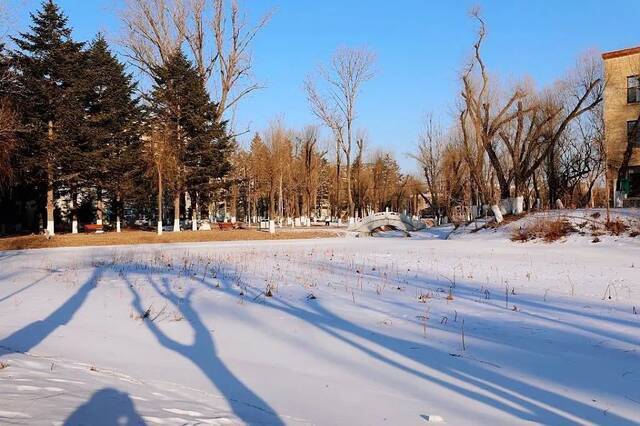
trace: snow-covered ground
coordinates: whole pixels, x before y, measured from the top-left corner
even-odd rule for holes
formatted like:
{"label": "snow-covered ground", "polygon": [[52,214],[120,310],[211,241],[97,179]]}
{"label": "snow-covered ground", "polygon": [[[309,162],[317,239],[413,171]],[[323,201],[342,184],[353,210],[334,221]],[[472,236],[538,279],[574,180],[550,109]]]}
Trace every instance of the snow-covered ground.
{"label": "snow-covered ground", "polygon": [[410,425],[431,424],[440,418],[448,424],[640,424],[640,238],[621,244],[608,240],[598,244],[522,244],[496,238],[481,238],[476,232],[472,238],[448,240],[433,238],[354,238],[266,242],[243,242],[37,250],[0,253],[0,386],[0,424],[231,424]]}

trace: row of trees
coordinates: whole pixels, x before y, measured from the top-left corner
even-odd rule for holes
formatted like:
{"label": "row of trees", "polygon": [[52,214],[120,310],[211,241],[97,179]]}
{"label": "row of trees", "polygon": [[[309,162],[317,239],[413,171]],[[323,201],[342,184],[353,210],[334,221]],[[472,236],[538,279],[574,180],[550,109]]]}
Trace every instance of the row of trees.
{"label": "row of trees", "polygon": [[119,231],[122,219],[145,218],[156,221],[160,233],[167,218],[163,211],[173,212],[173,230],[180,230],[181,219],[191,218],[194,228],[201,217],[213,217],[221,206],[225,215],[246,219],[303,216],[353,216],[387,208],[417,210],[419,181],[401,173],[391,153],[366,153],[365,132],[356,130],[356,102],[364,83],[373,77],[374,55],[366,49],[339,49],[328,68],[321,67],[304,84],[311,109],[330,132],[332,142],[320,141],[321,128],[314,126],[294,131],[277,121],[243,149],[236,142],[236,133],[226,118],[243,98],[261,87],[251,80],[251,43],[270,18],[270,13],[251,25],[236,2],[184,0],[169,3],[164,0],[130,0],[121,15],[127,31],[121,41],[128,63],[140,72],[142,88],[99,33],[91,43],[75,41],[65,15],[53,0],[46,0],[33,16],[29,31],[11,37],[12,48],[0,48],[0,200],[3,224],[25,223],[27,229],[46,229],[49,235],[62,228],[78,233],[78,223],[111,223]]}
{"label": "row of trees", "polygon": [[376,56],[369,49],[339,48],[327,66],[320,66],[304,83],[306,98],[319,124],[292,130],[279,120],[253,138],[245,149],[236,142],[237,132],[228,121],[239,101],[261,87],[250,78],[252,66],[251,43],[270,18],[270,13],[250,24],[236,1],[176,0],[130,0],[121,15],[127,31],[121,41],[128,63],[141,73],[142,88],[100,34],[89,44],[75,41],[65,16],[52,0],[47,0],[32,18],[31,29],[12,38],[12,49],[0,48],[0,199],[2,223],[19,223],[31,211],[30,229],[45,227],[53,235],[56,224],[67,224],[72,232],[78,231],[78,222],[109,221],[119,230],[123,216],[130,220],[143,217],[156,222],[161,233],[167,210],[173,213],[173,230],[180,230],[181,219],[191,219],[194,229],[199,218],[218,215],[247,220],[304,216],[360,217],[387,208],[417,214],[425,201],[432,213],[451,216],[458,207],[490,205],[498,219],[505,210],[520,213],[522,209],[568,201],[582,206],[593,202],[605,163],[602,112],[603,85],[599,60],[585,58],[568,77],[541,91],[525,80],[508,87],[488,71],[481,52],[487,30],[479,12],[472,13],[480,26],[471,59],[460,76],[461,88],[454,125],[445,130],[429,116],[414,155],[424,175],[420,178],[401,173],[392,153],[367,152],[367,133],[358,127],[358,100],[366,83],[375,76]]}
{"label": "row of trees", "polygon": [[[132,63],[143,72],[150,88],[141,91],[123,63],[118,60],[101,34],[90,44],[75,41],[65,15],[52,0],[47,0],[33,17],[30,30],[11,38],[15,49],[0,48],[0,136],[2,144],[0,159],[0,197],[3,224],[22,222],[26,210],[31,210],[32,220],[27,225],[34,229],[45,221],[48,233],[53,234],[57,218],[66,218],[73,232],[77,232],[78,215],[85,204],[90,212],[84,220],[102,224],[104,213],[108,211],[118,230],[125,208],[134,209],[138,215],[155,216],[161,232],[165,193],[173,201],[174,229],[179,230],[179,219],[189,205],[193,218],[203,211],[221,188],[230,169],[230,153],[233,147],[223,114],[257,86],[241,86],[250,68],[248,45],[267,18],[254,27],[247,26],[235,1],[228,10],[223,2],[190,1],[170,8],[164,0],[131,1],[123,14],[128,30],[124,44]],[[204,53],[206,5],[215,7],[211,24],[216,54],[210,57]],[[214,102],[207,91],[215,72],[219,78],[219,98]],[[184,16],[172,15],[174,28],[165,27],[167,15],[179,13]],[[188,25],[187,17],[199,20]],[[158,210],[152,213],[154,200]]]}
{"label": "row of trees", "polygon": [[584,56],[567,77],[542,90],[536,90],[531,82],[524,80],[510,86],[501,85],[497,77],[488,70],[482,55],[482,48],[486,34],[485,22],[476,10],[471,13],[478,23],[479,28],[471,59],[460,76],[461,86],[460,96],[456,103],[458,111],[455,125],[445,131],[429,117],[415,155],[423,171],[431,206],[435,210],[451,213],[454,206],[491,205],[498,219],[505,211],[519,213],[526,207],[546,206],[553,208],[565,202],[583,206],[594,202],[594,190],[601,179],[605,163],[602,106],[604,84],[600,61],[593,56]]}
{"label": "row of trees", "polygon": [[[380,151],[366,152],[366,142],[364,136],[359,136],[355,143],[357,147],[353,160],[348,162],[348,173],[336,162],[331,161],[334,154],[331,150],[336,148],[333,142],[320,143],[318,126],[310,126],[299,131],[287,129],[281,121],[275,121],[263,135],[256,134],[247,150],[239,149],[234,157],[234,165],[230,188],[232,215],[249,220],[254,217],[289,218],[304,216],[325,218],[337,214],[346,219],[352,202],[353,215],[362,217],[374,211],[383,211],[387,208],[396,211],[406,211],[417,214],[422,201],[416,198],[422,193],[421,183],[412,176],[402,174],[393,154]],[[342,205],[336,205],[336,200],[343,200]]]}

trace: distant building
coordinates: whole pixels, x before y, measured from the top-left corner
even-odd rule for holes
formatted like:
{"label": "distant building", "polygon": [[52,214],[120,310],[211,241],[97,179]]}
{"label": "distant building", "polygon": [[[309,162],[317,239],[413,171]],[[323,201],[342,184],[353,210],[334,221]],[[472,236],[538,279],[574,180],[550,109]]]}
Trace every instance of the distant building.
{"label": "distant building", "polygon": [[607,178],[612,189],[613,201],[615,206],[640,205],[640,125],[638,121],[640,117],[640,47],[626,49],[603,53],[605,79],[606,83],[604,94],[604,114],[605,140],[607,151]]}

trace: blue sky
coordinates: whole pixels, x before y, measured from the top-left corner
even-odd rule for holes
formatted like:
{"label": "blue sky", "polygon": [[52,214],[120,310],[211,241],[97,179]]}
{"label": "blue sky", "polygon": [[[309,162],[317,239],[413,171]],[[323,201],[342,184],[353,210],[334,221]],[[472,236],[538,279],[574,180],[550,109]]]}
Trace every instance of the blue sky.
{"label": "blue sky", "polygon": [[[526,1],[335,0],[243,0],[255,16],[276,8],[274,18],[259,36],[254,45],[254,71],[256,80],[268,86],[244,101],[236,113],[237,128],[251,127],[252,132],[265,128],[272,119],[281,118],[290,126],[299,127],[315,122],[306,102],[302,86],[303,80],[319,63],[326,62],[338,46],[366,46],[375,51],[378,58],[376,78],[366,85],[359,106],[358,126],[367,130],[372,148],[393,151],[406,172],[415,170],[414,162],[405,155],[414,148],[424,115],[431,111],[445,126],[451,122],[454,101],[459,89],[457,75],[471,52],[475,26],[467,13],[473,5],[480,5],[488,25],[488,35],[484,49],[487,65],[504,79],[531,78],[540,86],[549,84],[570,69],[581,54],[590,49],[604,51],[639,45],[640,37],[634,18],[640,15],[640,3],[614,0]],[[116,12],[119,0],[57,0],[70,19],[76,39],[89,40],[99,30],[105,32],[109,38],[116,39],[121,28]],[[15,0],[20,6],[14,26],[23,30],[28,22],[27,12],[39,6],[37,0]]]}

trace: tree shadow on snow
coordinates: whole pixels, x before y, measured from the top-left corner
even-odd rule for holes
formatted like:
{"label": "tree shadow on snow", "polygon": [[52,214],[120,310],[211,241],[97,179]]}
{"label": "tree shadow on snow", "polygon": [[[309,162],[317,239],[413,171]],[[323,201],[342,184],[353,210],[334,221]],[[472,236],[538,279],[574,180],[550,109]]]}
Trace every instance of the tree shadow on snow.
{"label": "tree shadow on snow", "polygon": [[[193,363],[225,397],[235,415],[248,424],[265,423],[277,425],[284,424],[274,409],[241,381],[224,363],[219,356],[211,333],[193,307],[191,298],[193,293],[193,289],[189,290],[184,296],[180,296],[172,290],[167,276],[162,276],[160,285],[150,277],[154,270],[145,269],[144,273],[148,281],[159,295],[163,297],[177,309],[192,328],[194,335],[193,342],[189,344],[184,344],[174,340],[162,332],[154,321],[145,318],[144,323],[162,346],[181,355]],[[126,282],[133,295],[133,306],[142,317],[145,311],[142,305],[140,296],[131,282],[125,277]],[[155,272],[162,273],[167,271],[161,270]]]}
{"label": "tree shadow on snow", "polygon": [[[302,320],[333,337],[337,340],[378,361],[411,375],[450,390],[458,394],[524,420],[547,424],[562,424],[575,423],[575,417],[587,421],[596,421],[620,425],[633,425],[635,421],[609,411],[604,414],[601,408],[583,403],[570,397],[500,373],[500,369],[495,367],[485,367],[475,361],[459,358],[454,361],[449,354],[414,341],[393,337],[353,323],[328,310],[319,301],[314,300],[300,307],[287,302],[277,297],[262,298],[260,304]],[[438,374],[430,374],[421,369],[416,369],[409,363],[402,362],[385,355],[389,351],[438,372]],[[237,295],[238,289],[234,289],[234,284],[227,280],[220,289],[203,280],[199,280],[210,288]],[[255,299],[262,291],[257,288],[247,287],[247,300]],[[453,380],[442,378],[442,374]]]}
{"label": "tree shadow on snow", "polygon": [[[95,268],[91,275],[79,289],[74,294],[55,310],[42,320],[35,321],[16,331],[10,335],[0,340],[0,346],[11,352],[27,352],[31,350],[60,327],[68,324],[85,301],[90,293],[95,287],[99,278],[102,275],[104,267],[100,266]],[[36,285],[37,281],[27,286]]]}
{"label": "tree shadow on snow", "polygon": [[[318,299],[297,306],[279,298],[260,299],[261,305],[301,320],[374,360],[405,373],[522,420],[548,424],[565,424],[580,421],[624,425],[637,423],[610,410],[604,418],[602,409],[503,373],[499,368],[484,365],[464,357],[452,360],[449,354],[415,341],[391,336],[354,323],[325,308]],[[182,297],[171,288],[171,279],[181,277],[180,271],[169,268],[157,268],[145,263],[132,263],[111,266],[113,272],[119,272],[132,294],[134,307],[140,315],[144,314],[141,298],[128,275],[139,275],[145,278],[156,291],[176,308],[190,324],[194,333],[193,344],[183,344],[167,336],[153,321],[145,320],[144,324],[162,346],[181,355],[193,363],[225,397],[236,416],[247,423],[261,422],[279,424],[284,423],[271,407],[231,372],[218,355],[215,343],[208,329],[192,305],[193,287]],[[73,296],[44,319],[28,325],[0,341],[0,346],[16,351],[29,351],[61,326],[69,323],[95,286],[105,267],[99,265]],[[193,276],[192,279],[213,290],[237,296],[240,288],[230,280],[233,270],[218,273],[221,287],[217,287],[212,280]],[[461,283],[456,286],[456,297],[477,298],[477,289]],[[555,330],[557,340],[585,338],[569,331],[577,324],[568,324],[569,330]],[[246,300],[255,300],[263,291],[257,287],[245,286]],[[437,280],[424,280],[425,285],[443,285]],[[552,372],[540,372],[541,376],[553,381]],[[335,262],[332,272],[340,273],[340,265]],[[122,403],[126,411],[126,400],[114,398]],[[151,278],[155,273],[159,278],[159,282]],[[478,335],[477,338],[487,340],[487,336]]]}

